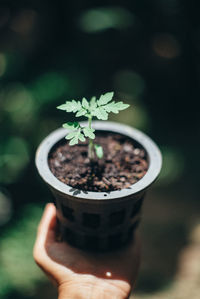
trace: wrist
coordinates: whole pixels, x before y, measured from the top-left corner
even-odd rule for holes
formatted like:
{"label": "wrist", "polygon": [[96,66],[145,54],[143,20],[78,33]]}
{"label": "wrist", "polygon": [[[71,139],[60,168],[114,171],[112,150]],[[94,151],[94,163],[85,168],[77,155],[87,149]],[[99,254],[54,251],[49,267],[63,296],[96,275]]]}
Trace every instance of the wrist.
{"label": "wrist", "polygon": [[91,299],[127,299],[129,296],[129,292],[128,294],[124,291],[120,289],[118,289],[115,285],[109,284],[106,282],[102,283],[94,282],[88,282],[82,283],[78,282],[74,282],[72,283],[65,283],[61,284],[58,288],[58,299],[86,299],[84,298]]}

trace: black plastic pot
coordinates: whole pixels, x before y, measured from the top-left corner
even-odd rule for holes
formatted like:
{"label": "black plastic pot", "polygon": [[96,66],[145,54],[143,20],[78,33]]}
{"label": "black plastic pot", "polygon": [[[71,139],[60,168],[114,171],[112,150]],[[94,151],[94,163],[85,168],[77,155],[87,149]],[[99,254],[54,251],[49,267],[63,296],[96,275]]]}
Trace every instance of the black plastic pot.
{"label": "black plastic pot", "polygon": [[[102,131],[116,132],[135,140],[140,146],[144,148],[147,154],[149,165],[148,171],[142,179],[128,188],[117,191],[113,191],[108,193],[104,192],[88,192],[72,188],[58,180],[51,172],[48,165],[48,155],[53,146],[66,136],[67,130],[62,128],[58,129],[45,138],[38,148],[36,155],[36,165],[40,175],[49,186],[54,195],[57,209],[57,218],[60,225],[62,236],[73,245],[82,248],[101,250],[106,250],[118,248],[129,240],[133,234],[133,230],[137,227],[141,218],[141,208],[145,193],[147,189],[156,179],[161,169],[162,161],[161,153],[155,143],[146,135],[140,131],[125,125],[117,123],[96,121],[92,123],[94,129]],[[83,121],[82,125],[87,124]]]}

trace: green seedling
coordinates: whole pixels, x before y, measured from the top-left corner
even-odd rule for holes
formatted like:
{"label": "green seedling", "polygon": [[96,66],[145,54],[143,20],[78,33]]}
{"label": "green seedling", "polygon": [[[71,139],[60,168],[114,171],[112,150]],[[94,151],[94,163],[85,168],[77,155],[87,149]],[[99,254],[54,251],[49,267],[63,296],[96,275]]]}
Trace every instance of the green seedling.
{"label": "green seedling", "polygon": [[70,100],[72,101],[66,101],[66,103],[61,105],[56,108],[62,110],[69,112],[75,113],[75,116],[78,117],[85,116],[88,120],[88,125],[84,127],[78,122],[68,122],[63,125],[63,127],[70,130],[70,131],[65,138],[68,140],[70,140],[69,145],[72,146],[79,143],[79,141],[84,142],[86,138],[89,138],[88,152],[88,156],[90,161],[94,159],[95,155],[100,159],[103,157],[103,149],[99,144],[94,143],[95,135],[95,129],[92,128],[92,121],[94,117],[100,120],[108,120],[108,115],[111,111],[116,114],[130,106],[129,104],[124,104],[122,101],[118,102],[112,101],[115,92],[109,92],[101,96],[98,100],[96,97],[92,97],[90,101],[85,98],[82,99],[82,101]]}

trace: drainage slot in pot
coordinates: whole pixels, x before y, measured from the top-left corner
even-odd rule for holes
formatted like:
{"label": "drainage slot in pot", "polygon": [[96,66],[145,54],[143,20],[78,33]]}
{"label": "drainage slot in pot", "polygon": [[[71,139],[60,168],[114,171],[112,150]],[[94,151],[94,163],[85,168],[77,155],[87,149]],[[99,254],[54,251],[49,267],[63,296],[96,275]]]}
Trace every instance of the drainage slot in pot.
{"label": "drainage slot in pot", "polygon": [[111,214],[110,213],[109,224],[111,227],[116,226],[122,224],[125,218],[125,210],[120,210],[122,211],[114,212]]}
{"label": "drainage slot in pot", "polygon": [[143,202],[143,198],[139,199],[133,206],[132,213],[131,212],[131,217],[134,217],[140,210]]}
{"label": "drainage slot in pot", "polygon": [[87,227],[94,228],[94,229],[99,227],[100,225],[100,215],[98,214],[87,213],[83,213],[82,216],[82,224]]}
{"label": "drainage slot in pot", "polygon": [[62,205],[62,212],[64,217],[71,221],[74,221],[74,214],[73,216],[74,210],[66,206]]}

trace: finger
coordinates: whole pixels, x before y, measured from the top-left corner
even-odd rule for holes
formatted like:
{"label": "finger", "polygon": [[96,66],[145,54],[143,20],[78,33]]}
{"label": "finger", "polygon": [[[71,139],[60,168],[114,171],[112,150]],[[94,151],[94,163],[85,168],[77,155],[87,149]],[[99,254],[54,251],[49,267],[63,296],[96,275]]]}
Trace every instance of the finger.
{"label": "finger", "polygon": [[54,205],[55,204],[50,203],[46,205],[44,212],[39,225],[38,227],[37,238],[36,242],[38,241],[44,244],[44,241],[47,241],[51,236],[51,240],[53,236],[55,238],[56,220],[56,209]]}
{"label": "finger", "polygon": [[54,244],[55,246],[56,238],[56,209],[54,205],[52,204],[47,204],[38,228],[38,231],[33,251],[33,255],[36,262],[45,273],[50,277],[52,281],[56,282],[58,284],[60,280],[61,282],[62,276],[61,265],[59,264],[54,260],[52,258],[48,253],[47,251],[47,247],[53,247]]}
{"label": "finger", "polygon": [[53,204],[47,204],[44,211],[42,218],[38,227],[38,230],[36,239],[33,252],[34,258],[36,262],[40,265],[44,260],[44,258],[46,255],[45,244],[51,242],[55,241],[55,233],[56,215],[56,209]]}

